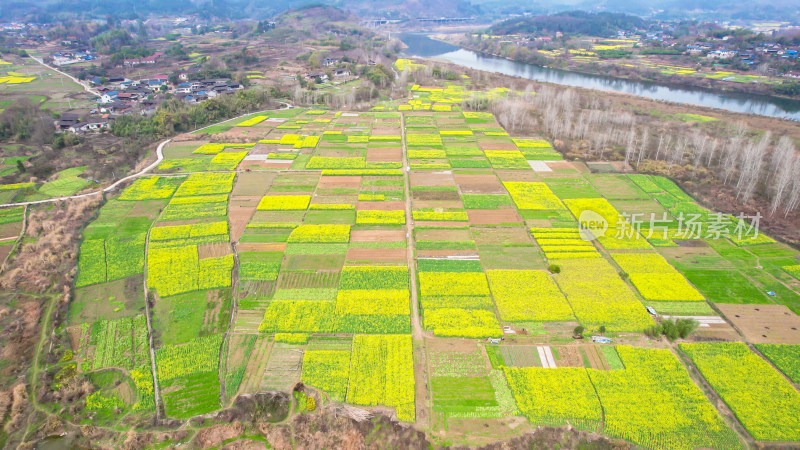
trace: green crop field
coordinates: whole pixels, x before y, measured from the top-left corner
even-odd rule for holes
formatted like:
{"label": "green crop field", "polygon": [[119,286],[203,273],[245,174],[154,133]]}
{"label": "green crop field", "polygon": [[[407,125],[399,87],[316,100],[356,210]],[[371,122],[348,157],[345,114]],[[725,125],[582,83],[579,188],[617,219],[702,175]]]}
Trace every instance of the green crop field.
{"label": "green crop field", "polygon": [[[136,389],[133,397],[116,395],[99,375],[92,407],[104,411],[116,408],[130,415],[151,413],[157,407],[151,370],[155,373],[162,410],[168,418],[186,419],[228,407],[236,395],[274,388],[288,392],[301,381],[317,400],[301,405],[306,411],[334,401],[393,411],[400,421],[414,422],[423,414],[432,431],[443,435],[473,419],[497,426],[512,415],[533,425],[568,425],[625,440],[643,448],[742,448],[746,441],[723,418],[714,399],[697,385],[703,376],[756,440],[797,442],[798,390],[759,355],[724,344],[685,344],[682,359],[662,341],[647,341],[642,330],[656,324],[645,305],[667,316],[720,316],[718,304],[800,306],[793,270],[798,252],[768,238],[685,236],[676,219],[682,212],[697,212],[706,226],[717,219],[669,180],[658,176],[587,173],[583,164],[567,161],[541,136],[510,136],[490,113],[460,110],[465,96],[502,97],[506,90],[468,93],[462,85],[438,88],[413,86],[411,101],[384,102],[369,112],[296,109],[260,113],[209,127],[194,135],[199,143],[165,146],[166,160],[107,202],[83,232],[67,329],[82,360],[77,370],[96,374],[113,369]],[[796,383],[798,358],[796,346],[759,346],[759,350]],[[80,190],[79,168],[37,188],[42,195],[63,195]],[[665,215],[671,223],[661,229],[647,222],[633,232],[625,218],[634,213]],[[737,332],[722,317],[721,323],[695,333],[711,339]],[[226,144],[214,135],[234,129],[247,131],[249,143]],[[600,346],[587,337],[602,333],[633,345]],[[607,224],[605,232],[584,229],[586,213]],[[20,221],[21,211],[0,210],[0,223]],[[769,403],[783,395],[780,419],[768,420],[777,410]],[[573,328],[585,327],[583,343],[573,341]],[[147,335],[152,332],[155,361],[150,362]],[[736,223],[726,217],[722,227],[731,232]],[[12,186],[8,190],[37,190],[35,186]],[[686,370],[690,358],[701,375]],[[750,393],[765,401],[746,401]],[[150,330],[142,318],[151,313]],[[505,338],[499,345],[485,340]]]}

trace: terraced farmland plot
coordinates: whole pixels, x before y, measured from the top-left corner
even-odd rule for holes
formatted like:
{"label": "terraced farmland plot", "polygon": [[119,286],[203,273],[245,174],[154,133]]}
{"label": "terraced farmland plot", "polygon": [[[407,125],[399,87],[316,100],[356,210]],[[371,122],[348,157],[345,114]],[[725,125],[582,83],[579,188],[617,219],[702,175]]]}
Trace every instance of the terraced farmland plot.
{"label": "terraced farmland plot", "polygon": [[[668,224],[666,237],[649,225],[629,234],[622,213],[665,213],[673,219],[682,212],[701,211],[705,224],[713,218],[673,183],[658,177],[583,173],[539,137],[509,136],[488,112],[460,111],[463,90],[416,87],[413,100],[370,112],[294,111],[278,117],[266,112],[196,134],[198,141],[168,147],[158,175],[142,177],[106,203],[85,230],[78,258],[76,299],[70,306],[68,327],[81,359],[78,371],[121,368],[129,372],[138,396],[125,411],[153,411],[156,405],[149,356],[143,286],[147,287],[159,394],[166,417],[184,419],[218,410],[236,394],[269,390],[291,391],[298,382],[323,393],[319,398],[379,410],[392,409],[401,421],[423,420],[439,433],[466,423],[557,425],[569,424],[651,448],[738,447],[742,445],[669,350],[599,346],[586,342],[602,328],[611,338],[639,339],[644,328],[656,324],[645,304],[666,315],[715,315],[717,302],[752,303],[773,301],[795,307],[795,251],[772,241],[680,237],[676,224]],[[795,377],[796,349],[764,347],[763,352],[789,376]],[[586,233],[582,213],[588,210],[607,223],[606,232]],[[571,333],[578,324],[585,327],[585,342],[574,346]],[[229,143],[224,137],[256,136],[252,142]],[[800,439],[790,433],[771,431],[781,439]],[[761,292],[775,289],[776,298]]]}

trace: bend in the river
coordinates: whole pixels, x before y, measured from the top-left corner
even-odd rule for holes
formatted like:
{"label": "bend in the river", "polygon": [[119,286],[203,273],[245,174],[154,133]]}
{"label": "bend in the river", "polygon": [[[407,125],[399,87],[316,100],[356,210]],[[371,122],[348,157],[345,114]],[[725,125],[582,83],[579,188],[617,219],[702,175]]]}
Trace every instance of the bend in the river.
{"label": "bend in the river", "polygon": [[657,100],[691,104],[731,111],[800,121],[800,100],[796,100],[740,93],[715,92],[698,88],[669,86],[652,82],[621,79],[607,76],[588,74],[544,67],[514,61],[459,48],[450,44],[432,39],[425,34],[411,33],[403,33],[399,37],[408,47],[404,53],[411,56],[439,59],[470,68],[480,70],[525,78],[537,81],[591,89],[626,93]]}

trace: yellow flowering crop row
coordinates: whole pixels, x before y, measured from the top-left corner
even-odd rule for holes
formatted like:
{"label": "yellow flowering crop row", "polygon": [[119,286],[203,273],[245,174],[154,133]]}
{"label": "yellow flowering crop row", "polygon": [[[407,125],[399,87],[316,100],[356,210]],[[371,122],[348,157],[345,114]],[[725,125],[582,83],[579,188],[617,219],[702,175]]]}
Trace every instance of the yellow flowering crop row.
{"label": "yellow flowering crop row", "polygon": [[351,351],[347,350],[306,350],[303,356],[301,382],[322,390],[329,394],[332,400],[341,402],[345,401],[350,374]]}
{"label": "yellow flowering crop row", "polygon": [[578,428],[598,432],[602,429],[602,412],[600,402],[585,368],[560,368],[556,369],[503,367],[506,377],[520,411],[534,424],[561,426],[571,425]]}
{"label": "yellow flowering crop row", "polygon": [[232,255],[216,258],[198,259],[197,246],[192,245],[178,247],[160,248],[148,248],[147,269],[148,286],[157,291],[159,295],[163,297],[196,290],[231,286],[231,273],[233,266],[233,259]]}
{"label": "yellow flowering crop row", "polygon": [[418,146],[441,147],[443,144],[440,135],[433,134],[407,133],[406,136],[407,145],[412,146]]}
{"label": "yellow flowering crop row", "polygon": [[357,210],[356,224],[405,224],[405,211],[401,210],[388,211],[372,210]]}
{"label": "yellow flowering crop row", "polygon": [[487,112],[468,112],[466,111],[462,113],[465,119],[492,119],[494,118],[492,114]]}
{"label": "yellow flowering crop row", "polygon": [[354,136],[347,136],[347,143],[367,143],[371,140],[369,136],[364,136],[356,135]]}
{"label": "yellow flowering crop row", "polygon": [[468,216],[466,211],[413,211],[412,216],[415,221],[468,221]]}
{"label": "yellow flowering crop row", "polygon": [[400,142],[402,136],[398,135],[372,135],[370,136],[369,137],[369,141],[372,142]]}
{"label": "yellow flowering crop row", "polygon": [[209,166],[209,170],[235,170],[241,161],[246,157],[248,152],[244,151],[245,152],[240,152],[218,153],[212,158]]}
{"label": "yellow flowering crop row", "polygon": [[519,148],[552,148],[552,145],[548,141],[541,139],[532,139],[516,138],[512,138],[513,143]]}
{"label": "yellow flowering crop row", "polygon": [[319,203],[315,204],[311,204],[308,209],[315,210],[351,210],[355,209],[355,206],[350,204],[328,204]]}
{"label": "yellow flowering crop row", "polygon": [[508,191],[518,208],[522,210],[554,210],[565,209],[561,201],[550,189],[545,183],[537,182],[504,182],[503,184]]}
{"label": "yellow flowering crop row", "polygon": [[751,435],[758,441],[800,441],[800,393],[767,362],[750,351],[744,343],[699,343],[697,344],[681,344],[681,348],[692,359],[705,378],[733,411]]}
{"label": "yellow flowering crop row", "polygon": [[287,343],[288,344],[304,344],[308,343],[309,335],[304,333],[275,333],[274,338],[275,342]]}
{"label": "yellow flowering crop row", "polygon": [[583,211],[592,211],[596,213],[606,220],[610,228],[616,227],[620,219],[620,213],[604,198],[580,198],[576,199],[566,199],[563,201],[576,218],[579,218]]}
{"label": "yellow flowering crop row", "polygon": [[627,285],[619,277],[618,273],[605,259],[599,258],[583,259],[559,259],[555,261],[561,268],[561,273],[556,276],[556,281],[566,296],[578,320],[585,326],[604,326],[611,331],[639,331],[653,324],[652,319]]}
{"label": "yellow flowering crop row", "polygon": [[279,141],[280,144],[289,145],[293,145],[295,144],[302,139],[302,136],[295,134],[287,134],[283,136],[282,136]]}
{"label": "yellow flowering crop row", "polygon": [[725,423],[703,393],[691,379],[687,371],[673,353],[666,349],[650,349],[628,346],[617,346],[616,349],[626,369],[604,371],[589,369],[588,373],[593,383],[603,408],[605,423],[603,434],[627,440],[645,448],[662,449],[677,449],[714,448],[739,449],[744,448],[736,435]]}
{"label": "yellow flowering crop row", "polygon": [[688,281],[685,277],[666,261],[661,255],[654,253],[626,253],[624,254],[612,254],[612,257],[629,276],[631,281],[644,298],[649,300],[680,301],[704,301],[705,299]]}
{"label": "yellow flowering crop row", "polygon": [[324,169],[321,173],[322,176],[402,176],[402,171],[395,169]]}
{"label": "yellow flowering crop row", "polygon": [[426,67],[424,64],[415,63],[413,60],[409,59],[400,58],[395,61],[395,66],[398,71],[402,71],[407,70],[412,72],[418,69]]}
{"label": "yellow flowering crop row", "polygon": [[236,125],[238,127],[249,127],[257,124],[267,119],[268,117],[269,116],[259,115],[246,120],[241,122]]}
{"label": "yellow flowering crop row", "polygon": [[353,341],[353,345],[350,369],[350,377],[346,402],[366,406],[384,405],[397,408],[398,419],[408,422],[415,421],[415,390],[412,340],[410,335],[355,335]]}
{"label": "yellow flowering crop row", "polygon": [[306,165],[306,169],[358,169],[366,167],[366,161],[364,157],[329,157],[315,156],[310,159]]}
{"label": "yellow flowering crop row", "polygon": [[320,138],[319,136],[307,136],[302,139],[303,140],[299,140],[294,144],[294,148],[298,149],[309,148],[316,148]]}
{"label": "yellow flowering crop row", "polygon": [[447,156],[445,150],[408,150],[408,159],[427,159],[446,158]]}
{"label": "yellow flowering crop row", "polygon": [[384,201],[385,199],[385,195],[383,194],[372,194],[360,193],[358,196],[358,200],[361,201]]}
{"label": "yellow flowering crop row", "polygon": [[493,297],[499,313],[500,319],[504,321],[565,321],[574,320],[572,310],[566,299],[550,276],[546,271],[528,270],[490,270],[486,272]]}
{"label": "yellow flowering crop row", "polygon": [[312,300],[306,301],[294,300],[290,301],[272,300],[267,307],[262,322],[259,327],[259,332],[289,332],[312,333],[330,331],[334,329],[333,316],[334,303],[327,301],[316,301]]}
{"label": "yellow flowering crop row", "polygon": [[354,315],[410,315],[409,292],[407,289],[375,289],[373,290],[342,290],[338,291],[335,311],[337,316]]}
{"label": "yellow flowering crop row", "polygon": [[483,272],[420,272],[419,276],[420,280],[420,288],[422,296],[486,296],[490,295],[489,286],[487,282],[486,277]]}
{"label": "yellow flowering crop row", "polygon": [[349,242],[350,236],[350,225],[344,225],[340,224],[336,225],[328,224],[319,225],[311,224],[305,224],[299,226],[292,231],[287,242],[308,243],[345,243]]}
{"label": "yellow flowering crop row", "polygon": [[139,200],[163,199],[171,197],[184,178],[152,176],[154,177],[141,178],[137,179],[132,185],[123,191],[118,200],[134,201]]}
{"label": "yellow flowering crop row", "polygon": [[477,309],[443,308],[433,308],[424,310],[423,321],[425,329],[433,332],[436,336],[455,337],[478,338],[497,337],[502,336],[501,328],[494,313],[490,311]]}
{"label": "yellow flowering crop row", "polygon": [[175,194],[176,197],[189,196],[220,194],[228,193],[232,190],[235,174],[231,173],[196,173],[188,176],[186,180],[182,183]]}
{"label": "yellow flowering crop row", "polygon": [[473,132],[469,130],[440,130],[440,132],[439,132],[441,136],[472,136]]}
{"label": "yellow flowering crop row", "polygon": [[530,169],[530,166],[521,152],[514,150],[485,150],[484,153],[491,164],[493,168],[504,169],[504,168],[515,169]]}
{"label": "yellow flowering crop row", "polygon": [[307,209],[311,198],[309,195],[267,195],[260,200],[257,209],[260,210],[303,210]]}
{"label": "yellow flowering crop row", "polygon": [[224,221],[218,222],[202,223],[172,226],[156,227],[151,230],[150,236],[150,240],[156,241],[182,239],[219,235],[228,235],[228,223]]}

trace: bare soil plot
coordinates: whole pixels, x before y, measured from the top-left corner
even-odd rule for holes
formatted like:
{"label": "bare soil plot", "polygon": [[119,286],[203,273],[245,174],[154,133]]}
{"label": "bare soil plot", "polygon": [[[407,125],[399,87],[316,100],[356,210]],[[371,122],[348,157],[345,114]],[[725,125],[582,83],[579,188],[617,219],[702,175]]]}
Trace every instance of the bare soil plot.
{"label": "bare soil plot", "polygon": [[[239,392],[242,393],[253,393],[259,390],[260,384],[267,366],[272,343],[268,336],[260,335],[255,342],[252,353],[241,382]],[[234,393],[230,393],[232,398]]]}
{"label": "bare soil plot", "polygon": [[478,145],[481,150],[498,150],[513,151],[518,150],[515,144],[511,143],[504,143],[494,142],[490,140],[479,140]]}
{"label": "bare soil plot", "polygon": [[346,261],[349,263],[370,263],[393,264],[405,263],[407,255],[407,248],[386,249],[350,248],[346,254]]}
{"label": "bare soil plot", "polygon": [[281,242],[271,243],[247,242],[243,243],[239,243],[237,246],[237,252],[249,252],[272,251],[277,251],[281,252],[285,251],[286,243]]}
{"label": "bare soil plot", "polygon": [[448,171],[436,172],[426,172],[412,171],[410,175],[410,182],[411,186],[455,186],[455,181],[452,172]]}
{"label": "bare soil plot", "polygon": [[240,165],[240,169],[244,168],[243,165],[247,163],[252,164],[256,164],[258,169],[289,169],[294,161],[292,160],[280,160],[272,159],[274,160],[258,161],[243,161]]}
{"label": "bare soil plot", "polygon": [[318,185],[319,189],[329,189],[344,188],[357,189],[361,187],[362,176],[325,176],[320,179]]}
{"label": "bare soil plot", "polygon": [[269,173],[242,172],[237,174],[236,180],[231,195],[233,197],[241,197],[256,196],[260,197],[266,194],[267,190],[275,177],[275,174]]}
{"label": "bare soil plot", "polygon": [[585,353],[588,359],[591,368],[599,370],[609,370],[610,368],[599,346],[595,345],[585,345],[581,347]]}
{"label": "bare soil plot", "polygon": [[251,129],[251,127],[234,127],[224,132],[213,135],[212,140],[219,142],[244,143],[250,143],[262,139],[266,137],[266,129]]}
{"label": "bare soil plot", "polygon": [[13,244],[8,244],[4,245],[0,245],[0,262],[4,261],[5,259],[10,253],[13,248]]}
{"label": "bare soil plot", "polygon": [[504,182],[533,182],[542,181],[538,174],[532,170],[496,170],[495,172],[500,179]]}
{"label": "bare soil plot", "polygon": [[478,259],[478,253],[472,250],[418,250],[417,253],[418,258],[455,258]]}
{"label": "bare soil plot", "polygon": [[566,346],[558,346],[553,348],[558,354],[558,358],[556,361],[557,367],[584,367],[583,354],[581,351],[579,346],[573,345]]}
{"label": "bare soil plot", "polygon": [[800,344],[800,317],[783,305],[726,304],[716,303],[714,304],[723,314],[745,337],[750,343],[767,343]]}
{"label": "bare soil plot", "polygon": [[395,148],[367,148],[366,161],[369,162],[398,162],[402,160],[402,147],[397,147]]}
{"label": "bare soil plot", "polygon": [[522,219],[515,209],[499,209],[497,210],[467,210],[470,225],[477,225],[500,224],[507,223],[521,223]]}
{"label": "bare soil plot", "polygon": [[466,241],[471,240],[469,229],[418,229],[415,235],[417,240],[455,241]]}
{"label": "bare soil plot", "polygon": [[464,222],[442,221],[420,221],[419,223],[425,226],[434,227],[467,227],[469,222]]}
{"label": "bare soil plot", "polygon": [[208,244],[202,244],[198,246],[198,255],[199,259],[202,259],[216,257],[220,257],[232,254],[232,250],[229,243],[210,243]]}
{"label": "bare soil plot", "polygon": [[478,246],[485,245],[525,244],[530,244],[532,241],[525,228],[520,227],[502,228],[472,228],[472,236]]}
{"label": "bare soil plot", "polygon": [[15,237],[19,235],[22,226],[22,222],[15,222],[13,223],[9,223],[0,225],[0,239],[11,237]]}
{"label": "bare soil plot", "polygon": [[339,158],[354,157],[361,156],[363,150],[346,149],[334,148],[325,148],[321,147],[316,149],[315,156],[326,157],[335,157]]}
{"label": "bare soil plot", "polygon": [[491,173],[487,173],[486,175],[477,175],[455,174],[454,178],[462,193],[494,194],[507,192],[506,191],[503,186],[495,175]]}
{"label": "bare soil plot", "polygon": [[425,200],[432,201],[460,201],[460,197],[458,191],[427,191],[424,190],[420,191],[415,191],[411,194],[414,201],[420,200],[425,201]]}
{"label": "bare soil plot", "polygon": [[268,144],[258,143],[248,151],[248,156],[261,155],[266,155],[273,152],[278,148],[279,144]]}
{"label": "bare soil plot", "polygon": [[442,208],[446,209],[455,208],[463,208],[463,203],[459,200],[444,201],[428,200],[414,200],[413,206],[420,208]]}
{"label": "bare soil plot", "polygon": [[401,201],[362,201],[357,203],[357,210],[375,210],[388,211],[405,210],[405,203]]}
{"label": "bare soil plot", "polygon": [[404,230],[353,230],[351,233],[351,242],[387,242],[404,241],[406,234]]}
{"label": "bare soil plot", "polygon": [[439,338],[430,337],[425,339],[425,347],[430,351],[444,351],[467,352],[471,352],[476,350],[476,344],[473,340],[461,339]]}
{"label": "bare soil plot", "polygon": [[302,346],[290,345],[282,343],[274,343],[260,386],[260,390],[267,391],[280,391],[289,392],[300,379],[301,370],[304,351]]}
{"label": "bare soil plot", "polygon": [[708,324],[710,326],[698,328],[689,338],[690,341],[700,342],[715,341],[742,341],[743,338],[730,324],[726,323],[724,324]]}
{"label": "bare soil plot", "polygon": [[244,233],[247,225],[254,214],[256,210],[256,206],[233,206],[230,202],[229,205],[228,216],[231,224],[231,241],[234,242],[238,241]]}
{"label": "bare soil plot", "polygon": [[389,136],[394,135],[396,136],[401,134],[401,131],[399,127],[381,126],[377,126],[372,129],[371,134],[374,136]]}

